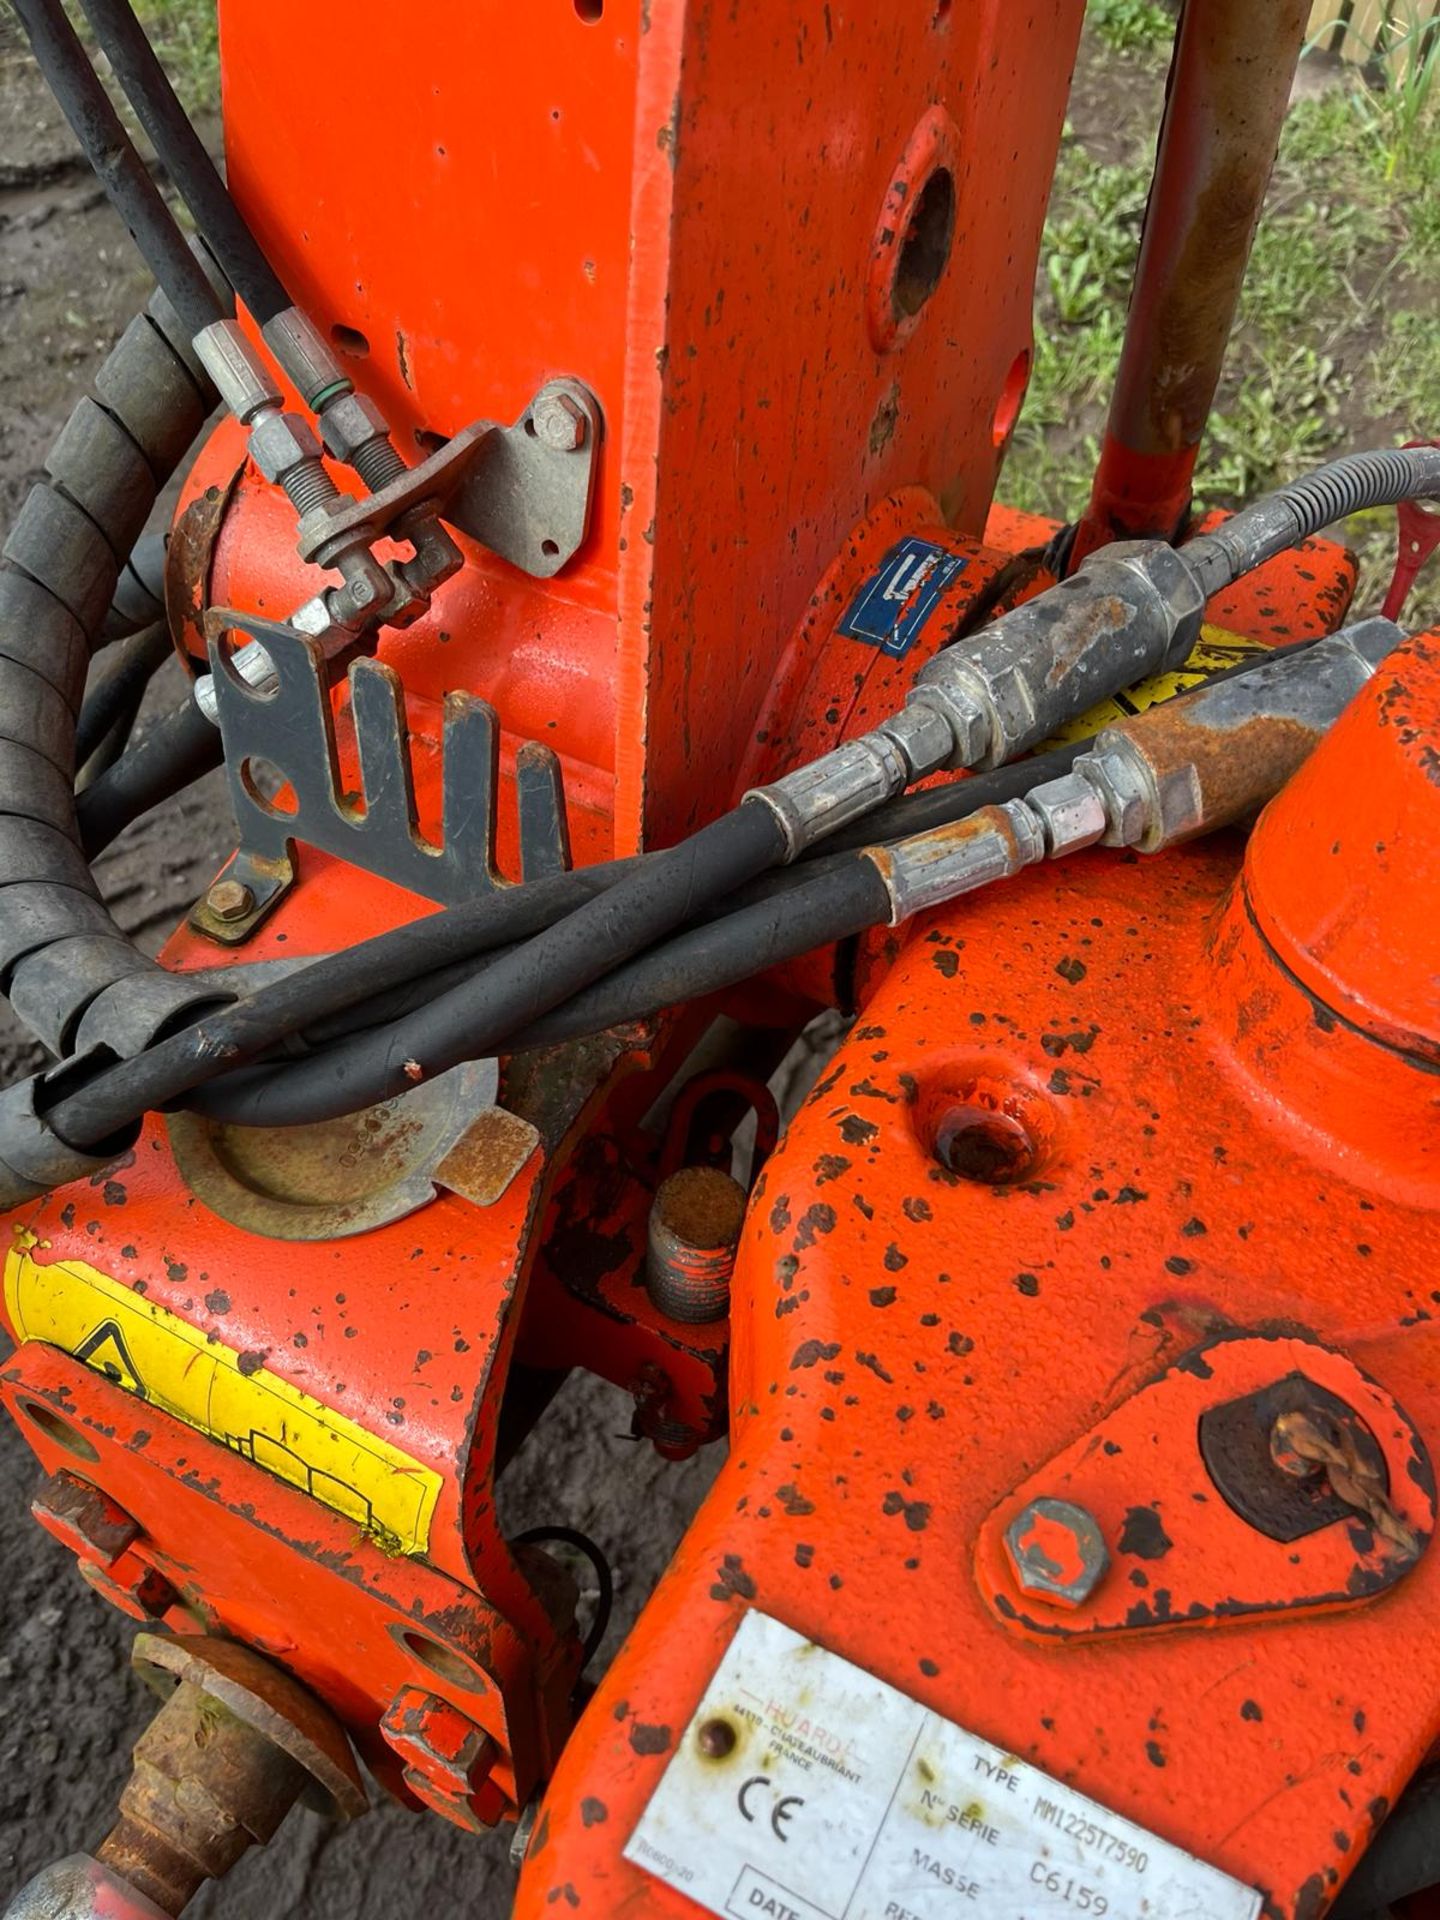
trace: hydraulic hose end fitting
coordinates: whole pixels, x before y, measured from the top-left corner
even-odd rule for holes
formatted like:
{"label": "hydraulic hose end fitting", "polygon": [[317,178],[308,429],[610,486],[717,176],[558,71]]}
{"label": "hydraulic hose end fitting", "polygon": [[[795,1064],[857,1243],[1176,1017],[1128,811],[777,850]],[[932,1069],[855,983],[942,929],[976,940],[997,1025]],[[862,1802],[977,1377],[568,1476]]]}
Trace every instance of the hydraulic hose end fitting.
{"label": "hydraulic hose end fitting", "polygon": [[929,830],[891,845],[865,849],[864,856],[878,871],[890,900],[889,924],[897,926],[917,914],[1015,874],[1046,857],[1046,839],[1041,824],[1022,798],[982,809],[967,818]]}
{"label": "hydraulic hose end fitting", "polygon": [[245,427],[252,427],[262,416],[282,410],[283,398],[261,357],[233,317],[213,322],[194,337],[194,350],[231,414]]}
{"label": "hydraulic hose end fitting", "polygon": [[784,859],[791,862],[815,842],[864,815],[904,788],[911,775],[906,753],[881,729],[851,740],[765,786],[747,791],[742,800],[766,805],[778,823],[784,840]]}
{"label": "hydraulic hose end fitting", "polygon": [[318,416],[338,400],[353,393],[353,386],[321,332],[301,309],[291,306],[280,312],[263,326],[261,335],[308,408]]}
{"label": "hydraulic hose end fitting", "polygon": [[1066,580],[1009,612],[971,638],[936,655],[919,675],[911,700],[939,707],[951,724],[955,739],[954,768],[996,766],[1039,744],[1069,720],[1118,690],[1186,658],[1199,633],[1206,601],[1200,582],[1184,556],[1162,542],[1137,542],[1105,547]]}

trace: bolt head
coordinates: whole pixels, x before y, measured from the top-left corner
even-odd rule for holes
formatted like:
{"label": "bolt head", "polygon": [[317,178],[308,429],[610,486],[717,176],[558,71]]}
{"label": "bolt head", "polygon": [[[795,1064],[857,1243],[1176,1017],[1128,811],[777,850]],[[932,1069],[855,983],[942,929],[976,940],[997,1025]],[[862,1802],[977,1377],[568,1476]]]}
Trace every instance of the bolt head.
{"label": "bolt head", "polygon": [[559,390],[541,392],[532,405],[530,418],[537,438],[546,446],[557,451],[575,451],[584,445],[588,426],[585,410],[571,395]]}
{"label": "bolt head", "polygon": [[220,879],[212,885],[206,895],[206,909],[219,921],[231,923],[244,919],[254,908],[255,900],[249,887],[236,879]]}
{"label": "bolt head", "polygon": [[1097,1521],[1085,1508],[1065,1500],[1043,1497],[1028,1503],[1006,1529],[1005,1542],[1015,1580],[1024,1593],[1058,1607],[1079,1608],[1091,1597],[1109,1567],[1109,1555]]}
{"label": "bolt head", "polygon": [[444,1793],[463,1797],[476,1791],[486,1781],[499,1754],[495,1741],[451,1704],[419,1687],[405,1687],[393,1698],[380,1727],[387,1744],[408,1764]]}

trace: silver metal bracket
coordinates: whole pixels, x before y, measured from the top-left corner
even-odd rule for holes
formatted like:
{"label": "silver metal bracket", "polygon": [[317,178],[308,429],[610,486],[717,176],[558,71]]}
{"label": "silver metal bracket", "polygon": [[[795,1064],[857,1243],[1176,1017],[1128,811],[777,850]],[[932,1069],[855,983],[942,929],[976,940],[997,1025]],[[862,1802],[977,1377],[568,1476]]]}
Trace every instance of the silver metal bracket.
{"label": "silver metal bracket", "polygon": [[[563,379],[547,383],[512,427],[494,429],[483,438],[444,516],[457,528],[532,577],[553,577],[574,556],[588,531],[603,423],[597,402],[579,381]],[[574,432],[554,431],[568,413]]]}
{"label": "silver metal bracket", "polygon": [[481,421],[464,428],[429,457],[378,491],[320,515],[302,530],[301,557],[311,562],[349,535],[370,539],[398,531],[398,523],[418,508],[427,507],[509,563],[536,578],[551,578],[574,556],[588,531],[603,420],[593,396],[580,382],[563,378],[545,384],[512,427]]}

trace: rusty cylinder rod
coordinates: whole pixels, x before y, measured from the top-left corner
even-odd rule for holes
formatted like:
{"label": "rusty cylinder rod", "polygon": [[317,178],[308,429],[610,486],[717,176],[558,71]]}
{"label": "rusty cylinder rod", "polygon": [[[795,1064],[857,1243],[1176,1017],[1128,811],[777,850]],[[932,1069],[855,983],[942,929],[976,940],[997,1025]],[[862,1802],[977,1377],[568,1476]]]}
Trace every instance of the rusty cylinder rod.
{"label": "rusty cylinder rod", "polygon": [[1073,544],[1071,564],[1114,539],[1175,538],[1188,514],[1196,459],[1217,388],[1308,22],[1312,0],[1184,0],[1117,379],[1090,502]]}

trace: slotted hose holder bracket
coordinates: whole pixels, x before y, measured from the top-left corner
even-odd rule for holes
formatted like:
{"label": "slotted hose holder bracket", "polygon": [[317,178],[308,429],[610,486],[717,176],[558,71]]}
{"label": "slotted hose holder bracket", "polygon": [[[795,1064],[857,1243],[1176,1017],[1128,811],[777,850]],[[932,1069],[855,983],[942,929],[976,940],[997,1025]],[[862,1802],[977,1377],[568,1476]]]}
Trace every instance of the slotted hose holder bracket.
{"label": "slotted hose holder bracket", "polygon": [[[293,878],[297,842],[317,848],[442,905],[457,905],[507,884],[494,866],[500,729],[492,707],[463,691],[445,695],[441,747],[441,829],[438,843],[420,833],[402,682],[391,667],[369,658],[354,660],[347,673],[360,791],[348,792],[342,782],[327,657],[323,643],[290,627],[249,616],[217,614],[209,646],[219,720],[240,847],[229,874],[245,881],[261,904],[272,904]],[[515,775],[523,878],[532,879],[566,869],[570,861],[558,757],[544,745],[525,742],[516,755]],[[248,686],[234,666],[234,636],[262,644],[274,665],[274,680],[266,690]],[[206,916],[195,924],[221,940],[227,935]]]}

